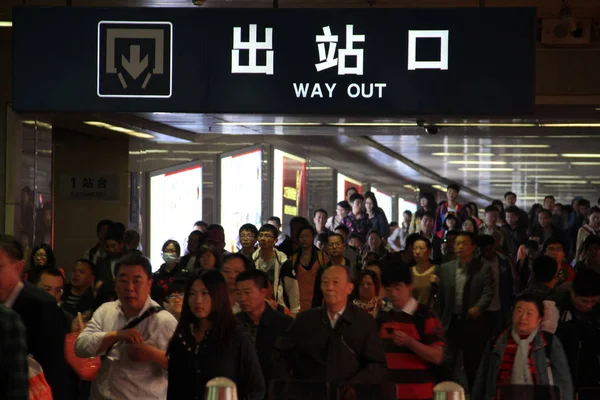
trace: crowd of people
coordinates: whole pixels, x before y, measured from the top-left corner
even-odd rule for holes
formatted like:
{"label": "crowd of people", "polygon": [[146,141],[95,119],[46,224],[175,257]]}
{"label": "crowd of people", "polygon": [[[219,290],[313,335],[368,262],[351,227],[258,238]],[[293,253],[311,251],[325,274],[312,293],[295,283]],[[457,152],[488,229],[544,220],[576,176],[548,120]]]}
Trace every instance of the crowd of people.
{"label": "crowd of people", "polygon": [[97,225],[98,242],[65,272],[66,264],[58,264],[51,247],[43,244],[26,253],[21,244],[9,236],[0,237],[0,379],[0,399],[30,399],[32,362],[40,366],[54,400],[203,399],[207,382],[216,377],[227,377],[236,384],[239,400],[283,399],[274,383],[326,382],[331,398],[361,399],[360,385],[368,387],[369,398],[432,399],[435,383],[448,380],[460,383],[473,400],[499,400],[513,385],[532,390],[555,387],[564,399],[573,399],[580,389],[600,387],[600,305],[600,208],[579,197],[566,207],[549,196],[526,212],[516,206],[517,196],[511,192],[486,207],[481,215],[475,203],[460,204],[458,185],[448,185],[445,200],[437,204],[432,195],[423,192],[417,212],[404,211],[400,222],[389,222],[373,193],[350,188],[332,216],[324,209],[314,211],[312,221],[298,215],[284,228],[278,216],[269,217],[263,226],[241,225],[236,249],[226,249],[223,226],[197,221],[183,246],[175,240],[167,240],[162,247],[163,264],[154,272],[148,258],[139,250],[140,235],[117,222],[102,220]]}

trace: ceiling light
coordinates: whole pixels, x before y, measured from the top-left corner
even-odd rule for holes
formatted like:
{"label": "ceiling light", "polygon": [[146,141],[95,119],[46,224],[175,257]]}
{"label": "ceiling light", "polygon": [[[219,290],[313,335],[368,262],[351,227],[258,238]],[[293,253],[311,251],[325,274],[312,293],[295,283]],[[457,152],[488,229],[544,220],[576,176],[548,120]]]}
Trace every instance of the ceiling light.
{"label": "ceiling light", "polygon": [[590,184],[596,185],[600,185],[600,181],[591,181]]}
{"label": "ceiling light", "polygon": [[419,126],[414,122],[344,122],[340,123],[327,123],[326,125],[330,126],[353,127],[414,127]]}
{"label": "ceiling light", "polygon": [[550,146],[551,145],[543,144],[485,144],[484,147],[497,148],[504,148],[508,149],[521,148],[549,148]]}
{"label": "ceiling light", "polygon": [[13,24],[12,21],[0,21],[0,28],[5,28],[12,27]]}
{"label": "ceiling light", "polygon": [[255,122],[243,121],[241,122],[219,122],[215,125],[226,126],[319,126],[324,125],[320,123],[306,122]]}
{"label": "ceiling light", "polygon": [[484,145],[474,144],[423,144],[419,146],[422,147],[434,147],[463,148],[467,147],[470,148],[478,148],[483,146]]}
{"label": "ceiling light", "polygon": [[493,184],[490,186],[495,187],[501,187],[510,188],[514,186],[513,184],[508,183],[506,184]]}
{"label": "ceiling light", "polygon": [[545,184],[566,184],[564,185],[571,184],[583,184],[581,185],[587,184],[587,181],[585,180],[539,180],[538,183]]}
{"label": "ceiling light", "polygon": [[436,126],[453,127],[538,127],[538,124],[532,123],[437,123]]}
{"label": "ceiling light", "polygon": [[485,165],[506,165],[506,161],[485,161],[465,160],[450,160],[452,161],[447,161],[448,164],[464,164],[466,165],[471,164],[480,165],[478,164]]}
{"label": "ceiling light", "polygon": [[510,165],[534,165],[532,166],[541,165],[564,165],[568,164],[566,162],[546,161],[515,161],[510,163],[512,164]]}
{"label": "ceiling light", "polygon": [[407,185],[402,186],[407,189],[411,190],[415,192],[419,192],[421,190],[418,187],[410,185],[407,184]]}
{"label": "ceiling light", "polygon": [[457,153],[441,152],[439,153],[432,153],[433,156],[442,156],[446,157],[451,156],[470,156],[491,157],[496,155],[493,153]]}
{"label": "ceiling light", "polygon": [[32,126],[36,126],[40,128],[49,129],[51,130],[52,129],[52,125],[48,123],[40,121],[34,120],[25,120],[21,122],[23,123],[23,124]]}
{"label": "ceiling light", "polygon": [[489,172],[500,171],[509,172],[514,170],[511,168],[482,168],[476,167],[478,168],[472,167],[466,167],[464,168],[459,168],[460,171],[465,171],[478,172],[476,171],[483,172]]}
{"label": "ceiling light", "polygon": [[560,169],[552,168],[519,168],[519,172],[546,172],[557,171]]}
{"label": "ceiling light", "polygon": [[520,200],[524,200],[537,201],[542,199],[544,198],[540,195],[536,195],[538,196],[519,196],[518,199]]}
{"label": "ceiling light", "polygon": [[223,152],[220,150],[174,150],[173,153],[178,154],[217,154]]}
{"label": "ceiling light", "polygon": [[523,154],[517,153],[506,153],[502,154],[498,154],[501,156],[512,157],[558,157],[558,154],[542,153],[521,153]]}
{"label": "ceiling light", "polygon": [[154,136],[146,133],[140,132],[130,129],[123,127],[113,125],[99,121],[83,121],[85,124],[117,132],[121,133],[135,137],[145,139],[150,139],[154,138]]}
{"label": "ceiling light", "polygon": [[541,127],[562,128],[576,127],[583,128],[595,128],[600,127],[600,123],[546,123],[544,124],[540,124]]}
{"label": "ceiling light", "polygon": [[581,179],[581,176],[563,175],[558,175],[556,176],[528,176],[528,178],[533,179]]}
{"label": "ceiling light", "polygon": [[309,170],[330,170],[331,168],[332,167],[322,166],[307,166],[306,169]]}
{"label": "ceiling light", "polygon": [[592,153],[565,153],[567,154],[562,154],[562,157],[573,158],[600,158],[600,154],[596,153],[590,154]]}
{"label": "ceiling light", "polygon": [[447,188],[443,186],[439,185],[435,184],[437,185],[432,185],[432,187],[444,192],[447,192]]}
{"label": "ceiling light", "polygon": [[600,162],[572,162],[571,165],[578,166],[596,166],[600,165]]}

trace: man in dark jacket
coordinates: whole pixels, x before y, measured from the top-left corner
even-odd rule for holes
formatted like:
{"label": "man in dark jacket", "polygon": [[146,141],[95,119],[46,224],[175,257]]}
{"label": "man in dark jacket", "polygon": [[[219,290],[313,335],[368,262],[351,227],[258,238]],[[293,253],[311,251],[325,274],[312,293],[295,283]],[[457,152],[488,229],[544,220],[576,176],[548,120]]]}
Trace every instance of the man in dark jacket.
{"label": "man in dark jacket", "polygon": [[332,391],[342,382],[364,383],[375,384],[382,382],[387,374],[385,354],[375,321],[369,314],[348,302],[348,298],[354,288],[351,272],[347,267],[333,266],[323,272],[321,288],[323,292],[325,306],[311,309],[299,314],[287,333],[276,341],[275,350],[276,371],[281,379],[290,379],[320,381],[328,381]]}
{"label": "man in dark jacket", "polygon": [[27,350],[41,366],[47,381],[52,390],[53,399],[68,400],[73,398],[72,386],[64,383],[69,382],[69,371],[65,360],[64,345],[65,336],[64,319],[62,312],[58,307],[54,298],[43,290],[29,283],[19,281],[24,268],[23,249],[14,239],[0,238],[0,302],[20,315],[26,330]]}
{"label": "man in dark jacket", "polygon": [[[454,371],[446,371],[449,376],[460,369],[456,364],[458,353],[462,353],[465,372],[467,376],[469,387],[473,385],[481,356],[491,333],[489,322],[485,314],[494,297],[494,285],[490,265],[473,256],[476,247],[474,234],[467,232],[462,232],[456,237],[455,246],[457,259],[441,266],[439,274],[440,280],[438,287],[438,312],[447,336],[450,365],[447,366]],[[447,380],[453,377],[447,376]]]}
{"label": "man in dark jacket", "polygon": [[237,299],[242,311],[236,314],[237,319],[252,333],[257,353],[267,388],[269,387],[269,383],[275,374],[273,360],[273,347],[277,338],[283,335],[294,320],[290,317],[275,310],[266,303],[266,299],[268,288],[268,278],[265,272],[255,269],[250,269],[239,274],[236,278]]}
{"label": "man in dark jacket", "polygon": [[600,335],[600,309],[598,305],[600,300],[600,276],[597,272],[587,269],[581,269],[576,275],[572,284],[572,288],[558,304],[560,314],[556,334],[563,346],[569,365],[574,387],[577,390],[583,387],[600,387],[600,345],[597,340]]}

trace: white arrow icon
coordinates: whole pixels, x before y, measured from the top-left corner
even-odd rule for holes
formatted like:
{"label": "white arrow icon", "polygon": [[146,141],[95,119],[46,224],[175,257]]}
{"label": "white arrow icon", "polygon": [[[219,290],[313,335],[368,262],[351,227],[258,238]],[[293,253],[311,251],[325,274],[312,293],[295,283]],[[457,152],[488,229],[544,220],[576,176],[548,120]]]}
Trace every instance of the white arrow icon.
{"label": "white arrow icon", "polygon": [[140,45],[130,45],[130,57],[128,61],[124,55],[122,55],[122,64],[125,69],[135,81],[148,66],[148,55],[141,60],[140,59]]}

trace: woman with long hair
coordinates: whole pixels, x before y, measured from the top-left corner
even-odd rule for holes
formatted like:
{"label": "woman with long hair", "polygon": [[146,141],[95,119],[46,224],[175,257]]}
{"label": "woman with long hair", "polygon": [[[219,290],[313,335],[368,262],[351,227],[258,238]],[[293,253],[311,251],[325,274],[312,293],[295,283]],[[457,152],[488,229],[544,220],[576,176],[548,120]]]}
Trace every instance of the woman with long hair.
{"label": "woman with long hair", "polygon": [[216,377],[225,377],[231,379],[237,386],[238,400],[263,400],[265,396],[265,384],[260,365],[252,339],[249,334],[237,321],[232,311],[225,279],[220,272],[214,270],[195,271],[186,285],[182,310],[177,327],[167,350],[169,378],[167,400],[203,399],[206,383]]}
{"label": "woman with long hair", "polygon": [[50,268],[56,267],[56,261],[54,253],[50,245],[43,243],[34,248],[31,254],[30,265],[30,269],[26,272],[28,282],[37,282],[39,277],[45,269]]}
{"label": "woman with long hair", "polygon": [[533,204],[529,211],[529,226],[530,228],[534,226],[539,226],[538,217],[539,212],[543,209],[542,205],[538,203],[534,203],[536,204]]}
{"label": "woman with long hair", "polygon": [[372,225],[372,229],[378,232],[382,238],[387,238],[389,234],[389,226],[387,218],[385,214],[382,209],[378,205],[378,203],[374,193],[368,191],[365,195],[365,203],[364,203],[366,212],[370,220]]}
{"label": "woman with long hair", "polygon": [[363,259],[366,258],[368,253],[376,253],[380,260],[381,259],[388,255],[388,252],[385,245],[386,243],[383,238],[377,230],[371,230],[367,235],[367,242],[364,248],[363,255]]}
{"label": "woman with long hair", "polygon": [[468,217],[463,221],[462,228],[463,231],[470,232],[474,234],[474,235],[478,235],[479,231],[478,225],[476,220],[472,217]]}

